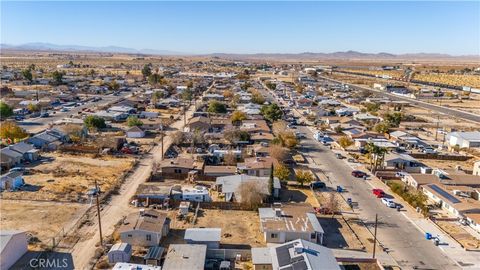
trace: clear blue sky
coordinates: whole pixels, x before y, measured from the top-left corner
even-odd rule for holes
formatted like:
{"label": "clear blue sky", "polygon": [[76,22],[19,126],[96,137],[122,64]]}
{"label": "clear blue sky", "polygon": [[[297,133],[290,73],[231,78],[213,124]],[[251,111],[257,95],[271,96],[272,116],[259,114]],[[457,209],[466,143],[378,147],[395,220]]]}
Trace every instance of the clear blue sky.
{"label": "clear blue sky", "polygon": [[329,52],[352,50],[365,52],[414,53],[418,52],[480,55],[480,2],[358,2],[165,2],[9,2],[1,1],[1,43],[20,44],[31,42],[45,42],[64,45],[117,46],[141,49],[169,50],[188,53],[210,53],[214,52],[237,53],[274,53]]}

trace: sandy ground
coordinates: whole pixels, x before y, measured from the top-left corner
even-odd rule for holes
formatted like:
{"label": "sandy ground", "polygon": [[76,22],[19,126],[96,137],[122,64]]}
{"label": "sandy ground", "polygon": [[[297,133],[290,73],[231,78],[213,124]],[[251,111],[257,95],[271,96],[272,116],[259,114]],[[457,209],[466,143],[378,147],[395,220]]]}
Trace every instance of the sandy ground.
{"label": "sandy ground", "polygon": [[4,198],[12,199],[49,200],[78,201],[86,199],[85,193],[90,189],[94,187],[94,180],[96,179],[102,191],[107,191],[114,187],[118,182],[121,174],[131,168],[133,159],[129,158],[117,158],[109,157],[95,158],[84,155],[73,155],[52,153],[43,154],[43,156],[52,159],[32,168],[32,174],[24,176],[25,182],[31,186],[27,187],[29,191],[6,192],[3,194]]}
{"label": "sandy ground", "polygon": [[462,244],[465,248],[472,249],[480,250],[480,240],[474,237],[457,224],[453,222],[443,221],[438,221],[435,223],[439,226],[451,236],[456,240]]}
{"label": "sandy ground", "polygon": [[184,221],[175,220],[175,213],[172,212],[171,232],[167,241],[169,243],[183,243],[184,229],[196,227],[197,228],[203,227],[208,228],[222,228],[222,233],[221,244],[229,248],[244,248],[265,246],[265,242],[263,236],[260,231],[260,223],[258,213],[253,211],[219,210],[201,209],[199,216],[195,224],[188,223]]}
{"label": "sandy ground", "polygon": [[23,230],[38,238],[41,242],[39,244],[51,245],[51,238],[59,235],[63,228],[67,231],[70,226],[81,216],[88,205],[76,204],[70,204],[50,202],[31,202],[2,200],[0,203],[1,215],[1,219],[0,226],[1,230]]}

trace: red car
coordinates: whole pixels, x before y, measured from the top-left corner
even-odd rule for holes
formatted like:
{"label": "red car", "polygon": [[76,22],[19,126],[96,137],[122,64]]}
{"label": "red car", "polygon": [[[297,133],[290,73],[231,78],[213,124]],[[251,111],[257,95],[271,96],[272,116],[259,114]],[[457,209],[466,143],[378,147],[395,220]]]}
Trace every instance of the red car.
{"label": "red car", "polygon": [[381,189],[373,189],[372,192],[377,198],[381,198],[385,196],[385,194],[383,190]]}
{"label": "red car", "polygon": [[355,170],[356,171],[352,171],[351,175],[357,178],[362,178],[368,175],[366,173],[361,171]]}

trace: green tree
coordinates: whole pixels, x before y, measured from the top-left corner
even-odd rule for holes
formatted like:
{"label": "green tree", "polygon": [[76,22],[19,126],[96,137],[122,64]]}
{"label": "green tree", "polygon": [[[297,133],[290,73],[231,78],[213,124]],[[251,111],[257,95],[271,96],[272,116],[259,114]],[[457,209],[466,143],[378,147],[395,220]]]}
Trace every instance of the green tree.
{"label": "green tree", "polygon": [[31,70],[32,69],[26,69],[22,70],[22,75],[26,81],[27,80],[30,84],[33,80],[33,76]]}
{"label": "green tree", "polygon": [[140,120],[139,120],[137,116],[129,116],[127,119],[127,124],[129,127],[138,126],[142,126],[143,124],[144,123]]}
{"label": "green tree", "polygon": [[393,113],[385,114],[384,117],[385,121],[389,124],[390,127],[398,127],[400,124],[403,118],[403,114],[399,112],[395,112]]}
{"label": "green tree", "polygon": [[55,84],[62,84],[63,80],[64,72],[62,72],[57,70],[52,73],[52,77],[54,81]]}
{"label": "green tree", "polygon": [[296,173],[296,181],[302,186],[306,183],[308,184],[314,180],[314,178],[311,172],[306,170],[298,170]]}
{"label": "green tree", "polygon": [[163,83],[163,76],[162,76],[159,74],[155,73],[148,76],[148,83],[152,85],[158,85]]}
{"label": "green tree", "polygon": [[376,103],[366,103],[365,106],[367,111],[370,112],[377,112],[380,108],[380,104]]}
{"label": "green tree", "polygon": [[15,123],[14,122],[6,121],[7,122],[3,122],[0,126],[0,138],[3,139],[7,139],[12,141],[13,142],[18,141],[16,140],[22,139],[28,136],[28,134],[20,127]]}
{"label": "green tree", "polygon": [[378,167],[382,164],[386,153],[387,153],[387,149],[383,147],[378,146],[371,142],[370,142],[365,146],[365,150],[366,150],[370,160],[370,167],[373,172],[376,172]]}
{"label": "green tree", "polygon": [[31,112],[37,112],[41,110],[41,108],[38,104],[30,103],[27,105],[27,109]]}
{"label": "green tree", "polygon": [[97,128],[97,129],[106,127],[105,120],[101,117],[93,115],[89,115],[84,119],[84,123],[87,128],[90,129]]}
{"label": "green tree", "polygon": [[13,109],[7,104],[2,101],[0,101],[0,118],[3,119],[4,119],[13,115]]}
{"label": "green tree", "polygon": [[262,106],[261,111],[261,113],[265,119],[271,122],[281,119],[283,113],[279,106],[275,103],[271,104]]}
{"label": "green tree", "polygon": [[266,87],[272,90],[275,90],[276,88],[276,84],[269,81],[268,82],[267,81],[265,85],[268,86]]}
{"label": "green tree", "polygon": [[193,90],[192,92],[191,88],[188,88],[182,92],[181,97],[183,100],[187,101],[191,101],[193,98]]}
{"label": "green tree", "polygon": [[390,126],[388,122],[383,121],[383,122],[378,123],[374,126],[373,130],[376,132],[381,133],[387,133],[389,132]]}
{"label": "green tree", "polygon": [[207,111],[211,113],[225,113],[227,112],[227,108],[226,105],[218,101],[210,101],[208,105],[208,107]]}
{"label": "green tree", "polygon": [[290,169],[287,167],[283,165],[277,165],[274,169],[274,176],[278,178],[282,181],[288,181],[290,177]]}
{"label": "green tree", "polygon": [[143,68],[141,72],[142,72],[142,74],[145,79],[149,77],[151,74],[152,76],[151,64],[145,64]]}

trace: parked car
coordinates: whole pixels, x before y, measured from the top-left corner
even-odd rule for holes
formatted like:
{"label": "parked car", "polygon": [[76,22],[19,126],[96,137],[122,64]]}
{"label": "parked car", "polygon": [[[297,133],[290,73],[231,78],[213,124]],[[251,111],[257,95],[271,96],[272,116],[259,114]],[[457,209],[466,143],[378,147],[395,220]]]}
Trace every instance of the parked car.
{"label": "parked car", "polygon": [[377,198],[383,198],[385,196],[385,192],[381,189],[373,189],[372,192]]}
{"label": "parked car", "polygon": [[345,158],[342,154],[338,153],[336,153],[335,156],[337,159],[341,159]]}
{"label": "parked car", "polygon": [[388,207],[391,208],[396,208],[396,203],[391,199],[387,198],[383,198],[382,197],[381,202],[384,204]]}
{"label": "parked car", "polygon": [[15,172],[13,171],[23,172],[25,171],[25,167],[14,167],[10,169],[9,172]]}
{"label": "parked car", "polygon": [[317,181],[310,183],[310,187],[313,189],[318,189],[325,188],[326,186],[326,184],[324,182],[320,181]]}
{"label": "parked car", "polygon": [[428,154],[434,154],[438,152],[434,149],[432,148],[431,148],[424,148],[422,151],[423,153]]}
{"label": "parked car", "polygon": [[362,172],[364,171],[355,170],[353,171],[352,171],[351,175],[357,178],[362,178],[368,175],[366,174],[368,173]]}

